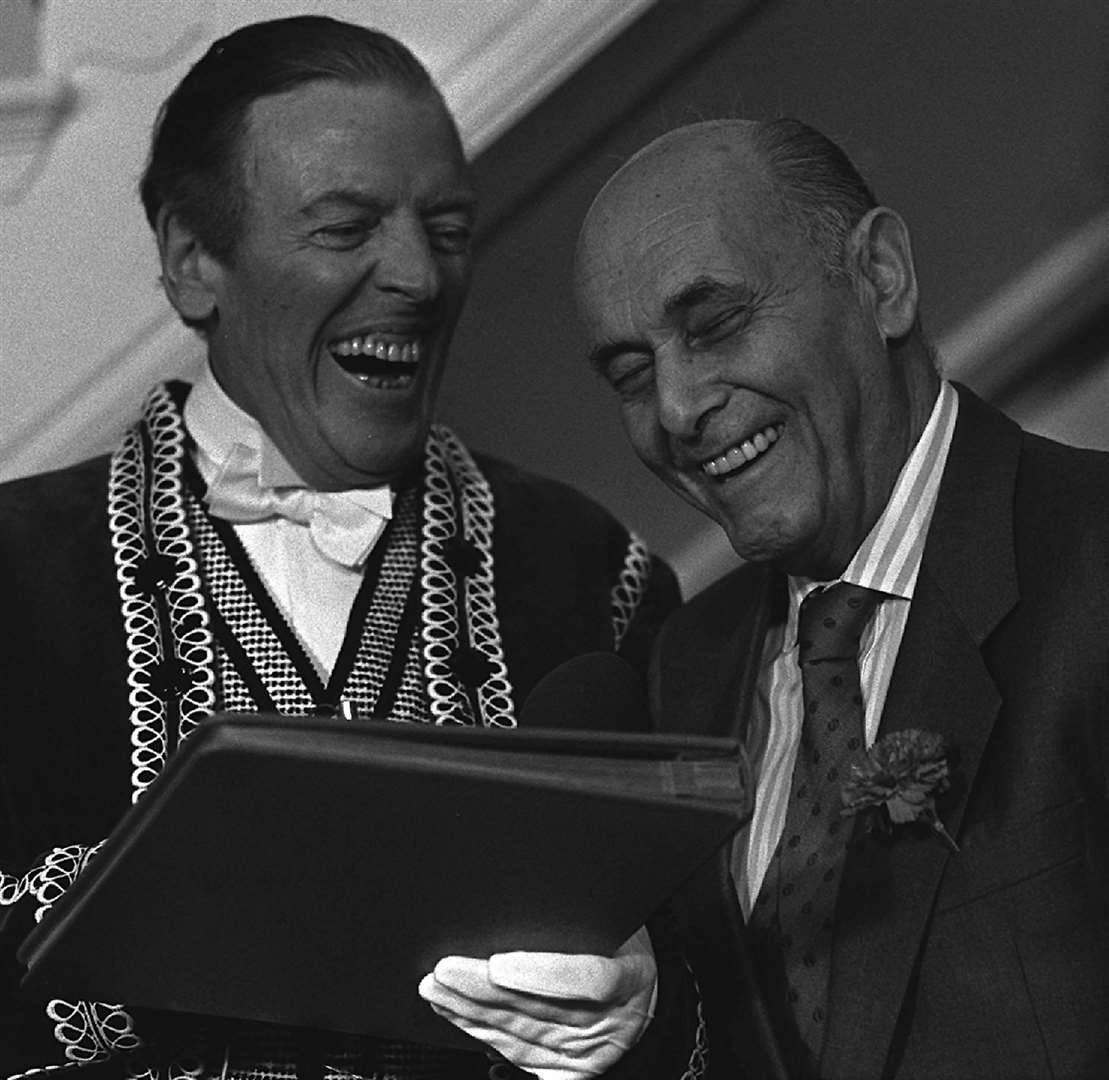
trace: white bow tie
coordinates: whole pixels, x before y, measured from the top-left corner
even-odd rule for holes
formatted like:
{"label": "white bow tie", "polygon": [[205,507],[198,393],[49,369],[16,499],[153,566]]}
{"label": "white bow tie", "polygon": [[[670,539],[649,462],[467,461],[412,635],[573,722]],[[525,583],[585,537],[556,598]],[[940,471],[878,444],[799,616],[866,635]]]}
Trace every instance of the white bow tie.
{"label": "white bow tie", "polygon": [[206,501],[212,515],[228,521],[242,523],[281,517],[308,525],[313,543],[325,557],[350,568],[357,568],[364,562],[390,519],[392,511],[392,492],[387,486],[338,492],[317,492],[307,488],[294,486],[266,487],[261,484],[255,464],[257,459],[248,448],[237,445],[207,490]]}

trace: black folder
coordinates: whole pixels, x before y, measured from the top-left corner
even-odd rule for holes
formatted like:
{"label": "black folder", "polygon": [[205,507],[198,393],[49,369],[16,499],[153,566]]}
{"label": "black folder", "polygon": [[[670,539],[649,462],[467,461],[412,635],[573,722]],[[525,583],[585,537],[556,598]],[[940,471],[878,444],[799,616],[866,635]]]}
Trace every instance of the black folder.
{"label": "black folder", "polygon": [[590,732],[479,729],[368,721],[227,714],[205,721],[175,753],[164,772],[121,821],[80,877],[23,943],[24,988],[35,996],[119,1002],[139,1007],[452,1045],[477,1045],[434,1013],[416,992],[418,981],[444,955],[486,956],[509,949],[612,954],[751,813],[753,798],[734,739]]}

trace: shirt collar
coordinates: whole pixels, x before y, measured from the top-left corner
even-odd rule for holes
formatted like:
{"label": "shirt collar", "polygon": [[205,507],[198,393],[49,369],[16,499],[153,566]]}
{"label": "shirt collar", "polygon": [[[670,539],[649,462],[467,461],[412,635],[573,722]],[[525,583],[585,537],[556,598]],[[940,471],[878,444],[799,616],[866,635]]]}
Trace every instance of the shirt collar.
{"label": "shirt collar", "polygon": [[184,422],[197,447],[196,464],[206,484],[210,485],[228,466],[234,457],[240,465],[248,460],[257,471],[260,485],[267,487],[308,487],[305,482],[287,461],[253,417],[235,403],[217,382],[209,364],[205,364],[185,401]]}
{"label": "shirt collar", "polygon": [[[843,580],[892,596],[911,600],[919,572],[927,534],[950,447],[958,411],[958,396],[950,382],[943,381],[925,428],[900,473],[884,510],[838,580]],[[785,643],[795,642],[798,609],[803,598],[815,588],[826,583],[810,578],[790,575],[788,579],[790,604]]]}

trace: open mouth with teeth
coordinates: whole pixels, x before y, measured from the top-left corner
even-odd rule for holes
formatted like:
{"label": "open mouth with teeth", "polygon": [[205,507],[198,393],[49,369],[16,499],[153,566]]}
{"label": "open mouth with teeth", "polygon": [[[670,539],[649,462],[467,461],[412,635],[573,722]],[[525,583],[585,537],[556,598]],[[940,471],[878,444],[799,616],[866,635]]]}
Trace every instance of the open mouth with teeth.
{"label": "open mouth with teeth", "polygon": [[402,339],[373,335],[361,335],[334,341],[328,347],[329,353],[340,367],[365,385],[380,389],[403,389],[410,385],[418,372],[424,349],[420,339]]}
{"label": "open mouth with teeth", "polygon": [[717,480],[722,480],[744,469],[768,451],[780,437],[783,425],[770,425],[731,447],[722,454],[702,463],[700,467],[703,473]]}

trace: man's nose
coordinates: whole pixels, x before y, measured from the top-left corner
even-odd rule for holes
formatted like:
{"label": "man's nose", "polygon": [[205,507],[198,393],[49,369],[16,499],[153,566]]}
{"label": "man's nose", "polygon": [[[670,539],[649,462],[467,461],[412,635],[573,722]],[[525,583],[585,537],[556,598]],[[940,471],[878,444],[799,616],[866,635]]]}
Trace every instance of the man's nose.
{"label": "man's nose", "polygon": [[422,223],[418,221],[404,219],[393,223],[382,238],[382,243],[374,269],[374,283],[384,291],[398,293],[413,301],[421,302],[436,298],[440,289],[440,270]]}
{"label": "man's nose", "polygon": [[685,442],[691,442],[700,437],[710,416],[726,403],[727,388],[700,365],[697,358],[679,354],[659,354],[656,358],[656,390],[660,425],[669,435]]}

